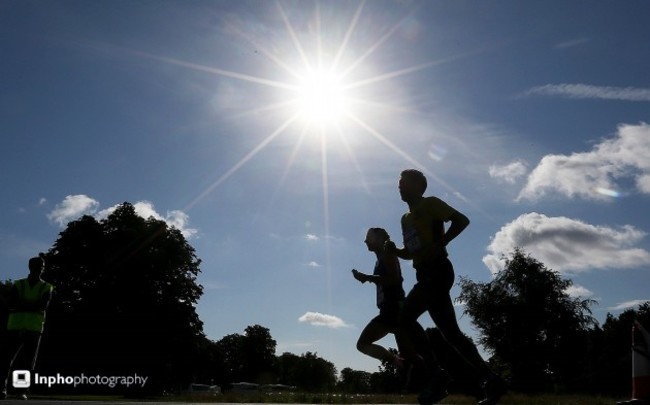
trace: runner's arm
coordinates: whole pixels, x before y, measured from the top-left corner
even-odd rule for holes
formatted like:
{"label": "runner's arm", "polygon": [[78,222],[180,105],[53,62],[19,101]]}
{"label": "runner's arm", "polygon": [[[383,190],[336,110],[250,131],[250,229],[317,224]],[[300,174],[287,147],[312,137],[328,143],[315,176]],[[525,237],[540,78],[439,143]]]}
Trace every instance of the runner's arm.
{"label": "runner's arm", "polygon": [[468,218],[463,214],[458,211],[454,211],[449,218],[448,221],[452,221],[450,226],[443,236],[441,241],[443,246],[446,246],[454,239],[468,226],[470,222]]}
{"label": "runner's arm", "polygon": [[386,253],[395,255],[396,256],[404,260],[410,260],[412,259],[412,255],[410,253],[405,247],[401,248],[397,248],[394,242],[389,240],[390,241],[387,241],[385,245]]}

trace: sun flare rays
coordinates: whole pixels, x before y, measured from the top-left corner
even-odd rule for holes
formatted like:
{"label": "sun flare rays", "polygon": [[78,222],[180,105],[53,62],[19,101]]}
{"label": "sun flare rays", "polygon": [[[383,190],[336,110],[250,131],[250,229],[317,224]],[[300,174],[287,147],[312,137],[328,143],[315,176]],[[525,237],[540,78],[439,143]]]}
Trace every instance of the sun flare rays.
{"label": "sun flare rays", "polygon": [[379,27],[374,31],[374,38],[366,39],[366,45],[359,45],[355,41],[364,22],[373,20],[365,0],[359,2],[351,12],[343,13],[336,18],[338,37],[331,35],[332,27],[326,25],[320,3],[315,3],[308,20],[296,18],[295,7],[287,10],[279,0],[269,9],[277,13],[270,19],[276,21],[273,39],[254,34],[230,20],[225,29],[241,46],[255,49],[256,65],[242,64],[241,70],[225,69],[142,52],[132,52],[139,56],[214,76],[257,86],[267,96],[271,89],[276,96],[271,102],[264,98],[231,115],[256,118],[261,113],[273,115],[278,122],[258,143],[188,203],[184,210],[190,210],[235,174],[270,144],[284,134],[291,135],[294,142],[276,187],[280,188],[300,156],[300,149],[309,142],[320,150],[320,176],[328,274],[330,262],[330,186],[328,154],[335,142],[346,153],[359,176],[361,186],[369,190],[364,179],[363,166],[358,160],[350,143],[350,134],[358,133],[367,135],[412,166],[421,170],[447,190],[458,195],[453,188],[414,157],[389,134],[384,133],[366,114],[368,110],[381,107],[385,111],[404,111],[389,95],[377,98],[383,85],[397,79],[457,59],[451,58],[418,62],[387,70],[367,69],[373,58],[395,36],[403,22],[413,14],[413,10],[386,27]]}

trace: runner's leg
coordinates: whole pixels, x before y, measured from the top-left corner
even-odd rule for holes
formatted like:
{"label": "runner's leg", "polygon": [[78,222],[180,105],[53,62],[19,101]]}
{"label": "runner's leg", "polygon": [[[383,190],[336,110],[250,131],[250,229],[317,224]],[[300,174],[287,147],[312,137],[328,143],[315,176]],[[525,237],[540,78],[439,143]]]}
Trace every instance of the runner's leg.
{"label": "runner's leg", "polygon": [[378,318],[373,318],[366,326],[363,330],[357,342],[357,350],[365,354],[378,360],[391,362],[394,360],[395,356],[382,346],[375,343],[377,341],[383,338],[390,332],[388,327],[376,319]]}

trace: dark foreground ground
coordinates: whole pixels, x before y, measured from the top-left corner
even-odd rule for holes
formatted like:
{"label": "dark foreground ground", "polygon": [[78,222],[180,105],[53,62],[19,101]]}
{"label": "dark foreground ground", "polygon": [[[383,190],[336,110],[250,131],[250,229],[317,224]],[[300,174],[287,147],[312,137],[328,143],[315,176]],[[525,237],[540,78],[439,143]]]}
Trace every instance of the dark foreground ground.
{"label": "dark foreground ground", "polygon": [[[163,401],[128,401],[112,400],[108,401],[96,400],[91,401],[83,400],[66,400],[64,399],[58,400],[47,399],[49,400],[37,399],[20,400],[14,399],[7,399],[3,401],[0,401],[0,405],[60,405],[64,404],[85,405],[170,405],[193,404],[191,403],[200,404],[200,403],[205,404],[205,402],[197,402],[187,401],[181,402],[169,401],[171,402]],[[243,405],[241,404],[219,404],[222,405]]]}
{"label": "dark foreground ground", "polygon": [[[205,401],[195,401],[191,400],[183,401],[128,401],[112,400],[108,401],[96,400],[90,401],[84,400],[80,401],[76,400],[56,400],[30,399],[26,401],[14,399],[8,399],[0,402],[1,405],[59,405],[64,404],[87,405],[172,405],[195,404],[205,404]],[[589,405],[616,405],[616,401],[603,399],[597,399]],[[586,402],[578,401],[574,403],[568,402],[562,402],[561,405],[586,405]],[[536,401],[530,402],[518,402],[517,405],[541,405],[541,403]],[[250,405],[250,403],[218,403],[221,405]],[[560,405],[556,402],[546,402],[545,405]],[[453,401],[451,402],[443,402],[444,405],[456,405]],[[503,405],[512,405],[513,403],[508,401]],[[295,405],[313,405],[311,404],[292,404]],[[278,405],[276,404],[265,404],[268,405]],[[357,404],[364,405],[366,404]]]}
{"label": "dark foreground ground", "polygon": [[[213,396],[194,396],[172,397],[161,399],[147,399],[137,400],[118,397],[39,397],[34,395],[27,401],[9,398],[4,401],[0,400],[0,405],[60,405],[64,404],[87,405],[170,405],[193,404],[246,405],[256,404],[265,405],[378,405],[383,404],[404,405],[417,404],[417,399],[412,395],[396,396],[366,395],[337,395],[325,394],[309,396],[285,397],[264,396],[260,397],[248,395],[242,396],[220,395]],[[544,394],[533,396],[513,393],[509,393],[501,399],[499,405],[617,405],[618,401],[630,399],[628,398],[613,398],[585,395],[566,395]],[[474,405],[478,402],[474,397],[451,395],[443,400],[443,405]]]}

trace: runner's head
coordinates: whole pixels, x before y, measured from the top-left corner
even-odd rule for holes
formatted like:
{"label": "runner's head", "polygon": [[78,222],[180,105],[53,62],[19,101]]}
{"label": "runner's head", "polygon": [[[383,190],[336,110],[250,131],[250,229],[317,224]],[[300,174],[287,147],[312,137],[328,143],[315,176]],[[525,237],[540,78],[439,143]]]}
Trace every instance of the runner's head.
{"label": "runner's head", "polygon": [[401,172],[399,183],[399,190],[403,201],[407,202],[417,197],[421,197],[424,193],[427,187],[427,179],[421,171],[414,169],[406,169]]}
{"label": "runner's head", "polygon": [[29,260],[28,265],[29,271],[30,269],[30,274],[32,273],[38,275],[40,275],[44,268],[45,263],[43,258],[41,257],[34,257]]}
{"label": "runner's head", "polygon": [[367,246],[369,251],[378,251],[382,249],[386,241],[391,240],[386,230],[382,228],[375,227],[369,229],[366,236],[365,242]]}

